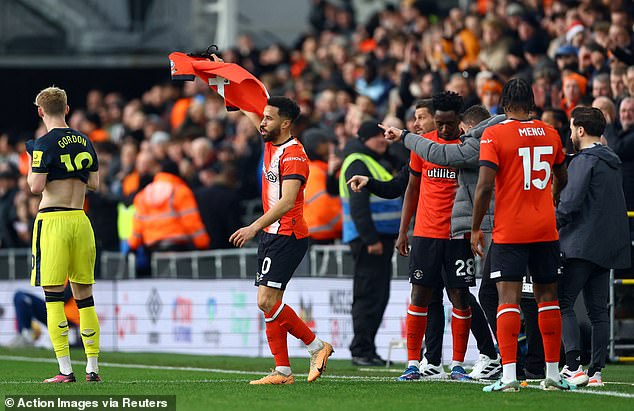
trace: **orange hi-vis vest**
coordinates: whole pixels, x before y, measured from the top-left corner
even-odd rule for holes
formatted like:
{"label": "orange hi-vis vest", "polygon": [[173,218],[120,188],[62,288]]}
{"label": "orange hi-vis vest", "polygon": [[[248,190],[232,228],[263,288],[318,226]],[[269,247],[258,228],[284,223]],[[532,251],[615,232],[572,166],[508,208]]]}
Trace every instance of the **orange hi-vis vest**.
{"label": "orange hi-vis vest", "polygon": [[195,57],[179,52],[174,52],[169,55],[171,67],[171,76],[173,80],[180,80],[193,81],[197,76],[201,79],[225,99],[225,103],[228,109],[238,109],[255,113],[262,114],[267,103],[269,95],[263,83],[242,67],[233,63],[216,62],[203,57]]}
{"label": "orange hi-vis vest", "polygon": [[135,249],[142,245],[151,247],[158,242],[171,243],[175,245],[182,244],[192,244],[199,249],[209,248],[210,240],[202,222],[197,204],[193,193],[183,180],[174,175],[161,172],[156,175],[153,181],[134,197],[134,203],[135,211],[132,224],[132,232],[129,242],[130,248]]}
{"label": "orange hi-vis vest", "polygon": [[327,168],[327,163],[319,160],[314,161],[310,160],[309,165],[310,174],[305,189],[305,195],[304,216],[308,225],[310,238],[317,240],[328,240],[341,239],[342,235],[342,211],[341,200],[339,196],[332,196],[328,194],[326,190]]}

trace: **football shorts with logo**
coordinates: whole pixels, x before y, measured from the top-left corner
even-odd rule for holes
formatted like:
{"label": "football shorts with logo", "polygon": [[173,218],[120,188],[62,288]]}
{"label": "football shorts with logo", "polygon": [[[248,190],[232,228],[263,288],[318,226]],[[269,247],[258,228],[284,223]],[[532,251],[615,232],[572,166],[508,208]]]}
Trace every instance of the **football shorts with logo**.
{"label": "football shorts with logo", "polygon": [[502,281],[523,282],[527,269],[531,276],[532,283],[537,284],[548,284],[558,281],[562,272],[562,261],[560,251],[559,241],[549,241],[545,242],[520,244],[502,244],[492,243],[490,250],[491,258],[491,266],[490,279],[496,282]]}
{"label": "football shorts with logo", "polygon": [[34,224],[32,247],[32,261],[31,282],[32,286],[54,286],[63,285],[67,277],[72,282],[82,284],[93,284],[96,253],[94,234],[89,220],[83,210],[66,210],[62,211],[38,212]]}
{"label": "football shorts with logo", "polygon": [[412,249],[410,259],[410,283],[432,288],[445,286],[449,288],[463,288],[475,286],[475,260],[470,248],[470,242],[466,239],[443,239],[420,237],[414,236],[412,240]]}
{"label": "football shorts with logo", "polygon": [[306,253],[309,241],[308,237],[297,239],[294,234],[289,236],[285,235],[272,234],[264,232],[261,237],[258,249],[258,270],[256,276],[255,285],[258,286],[262,285],[278,289],[285,290],[286,286]]}

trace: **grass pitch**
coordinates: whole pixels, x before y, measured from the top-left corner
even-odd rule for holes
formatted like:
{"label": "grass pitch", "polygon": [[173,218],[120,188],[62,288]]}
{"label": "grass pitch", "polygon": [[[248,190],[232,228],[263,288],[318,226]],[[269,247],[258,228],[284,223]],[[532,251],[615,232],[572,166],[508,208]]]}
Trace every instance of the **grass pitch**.
{"label": "grass pitch", "polygon": [[323,377],[314,383],[307,384],[308,358],[295,358],[291,360],[295,376],[295,384],[290,386],[250,386],[247,381],[264,375],[273,365],[273,360],[267,358],[210,357],[172,354],[124,353],[102,353],[100,360],[100,373],[105,382],[94,384],[83,383],[84,355],[82,351],[73,351],[71,355],[78,382],[74,384],[41,384],[42,380],[57,373],[57,364],[51,351],[40,349],[10,350],[0,347],[0,400],[9,395],[176,395],[177,410],[371,410],[442,409],[475,411],[507,409],[520,410],[567,410],[571,409],[634,410],[634,365],[609,365],[604,371],[604,380],[609,383],[603,388],[581,389],[574,392],[545,392],[538,389],[538,382],[533,382],[519,393],[483,393],[481,383],[441,382],[397,382],[393,380],[405,367],[394,368],[390,371],[384,368],[360,369],[351,365],[349,361],[331,360]]}

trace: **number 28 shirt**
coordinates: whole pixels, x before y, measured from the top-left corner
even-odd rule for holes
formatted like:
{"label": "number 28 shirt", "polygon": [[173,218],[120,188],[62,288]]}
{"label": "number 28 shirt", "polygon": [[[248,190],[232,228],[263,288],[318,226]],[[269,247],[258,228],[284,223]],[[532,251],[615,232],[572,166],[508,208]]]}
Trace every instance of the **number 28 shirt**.
{"label": "number 28 shirt", "polygon": [[521,121],[510,119],[486,129],[482,136],[480,146],[480,165],[490,167],[497,170],[495,182],[495,204],[493,241],[498,244],[532,243],[554,241],[558,240],[555,211],[552,193],[552,168],[562,164],[565,158],[560,137],[555,129],[538,120]]}
{"label": "number 28 shirt", "polygon": [[308,237],[308,226],[303,216],[304,196],[304,190],[309,174],[309,168],[308,159],[303,147],[297,139],[293,138],[277,146],[269,142],[265,143],[262,176],[262,195],[263,209],[265,213],[279,201],[282,195],[282,184],[284,180],[295,179],[301,181],[301,187],[292,209],[281,217],[280,219],[264,229],[266,233],[290,236],[294,234],[297,239]]}

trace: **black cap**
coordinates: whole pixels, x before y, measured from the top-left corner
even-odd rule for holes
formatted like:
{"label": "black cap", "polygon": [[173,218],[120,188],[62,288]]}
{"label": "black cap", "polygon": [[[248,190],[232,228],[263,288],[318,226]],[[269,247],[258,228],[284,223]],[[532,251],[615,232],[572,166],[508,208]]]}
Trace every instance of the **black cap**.
{"label": "black cap", "polygon": [[378,121],[374,119],[368,120],[363,122],[359,128],[358,133],[358,138],[362,143],[378,135],[381,135],[385,132],[378,125]]}
{"label": "black cap", "polygon": [[177,163],[171,160],[167,159],[168,160],[163,160],[161,163],[161,170],[162,172],[171,174],[176,176],[180,176],[179,169],[179,167]]}
{"label": "black cap", "polygon": [[539,28],[539,22],[537,18],[534,14],[530,13],[525,13],[520,16],[520,21],[526,23],[535,28]]}
{"label": "black cap", "polygon": [[523,51],[530,54],[535,55],[540,55],[545,54],[547,50],[547,46],[542,39],[537,36],[533,36],[525,41],[523,45]]}
{"label": "black cap", "polygon": [[307,154],[310,159],[316,159],[317,157],[316,152],[319,145],[323,143],[334,142],[336,141],[336,138],[330,133],[328,131],[321,128],[312,128],[305,131],[302,135],[301,140]]}

